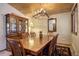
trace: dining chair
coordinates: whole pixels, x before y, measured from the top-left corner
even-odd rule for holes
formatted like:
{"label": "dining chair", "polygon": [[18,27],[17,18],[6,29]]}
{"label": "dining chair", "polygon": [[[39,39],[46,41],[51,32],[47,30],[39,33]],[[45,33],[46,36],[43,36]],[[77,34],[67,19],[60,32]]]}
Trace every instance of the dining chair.
{"label": "dining chair", "polygon": [[55,55],[56,47],[58,34],[57,33],[54,37],[54,39],[53,37],[50,43],[49,41],[49,45],[48,43],[45,48],[43,50],[43,54],[44,56],[48,56]]}
{"label": "dining chair", "polygon": [[23,33],[22,34],[22,38],[25,38],[29,36],[29,33],[27,32]]}
{"label": "dining chair", "polygon": [[27,31],[25,34],[28,38],[29,34]]}
{"label": "dining chair", "polygon": [[36,35],[36,33],[34,32],[30,32],[31,37],[35,37]]}
{"label": "dining chair", "polygon": [[25,52],[22,45],[19,41],[9,40],[8,41],[9,45],[11,49],[11,51],[13,56],[24,56],[25,54]]}
{"label": "dining chair", "polygon": [[56,47],[57,42],[58,34],[55,36],[54,37],[50,43],[48,51],[48,55],[51,56],[51,55],[55,55]]}
{"label": "dining chair", "polygon": [[54,40],[53,38],[49,45],[48,51],[48,55],[51,56],[54,51],[53,48],[54,50],[54,44],[55,46],[54,41]]}

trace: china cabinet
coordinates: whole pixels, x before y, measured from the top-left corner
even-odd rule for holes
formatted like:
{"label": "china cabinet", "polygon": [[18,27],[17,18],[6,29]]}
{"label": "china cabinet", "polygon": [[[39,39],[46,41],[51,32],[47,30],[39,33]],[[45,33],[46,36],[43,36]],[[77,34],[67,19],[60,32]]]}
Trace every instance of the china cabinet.
{"label": "china cabinet", "polygon": [[13,14],[6,14],[6,24],[7,28],[6,26],[7,30],[7,36],[12,36],[10,35],[15,36],[18,34],[25,33],[23,32],[28,32],[28,19],[23,17],[18,16]]}

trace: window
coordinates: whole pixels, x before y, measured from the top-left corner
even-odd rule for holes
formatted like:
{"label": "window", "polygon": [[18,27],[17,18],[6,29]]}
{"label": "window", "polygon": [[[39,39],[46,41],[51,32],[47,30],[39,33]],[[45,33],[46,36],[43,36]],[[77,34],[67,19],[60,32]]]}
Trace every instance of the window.
{"label": "window", "polygon": [[71,14],[71,28],[73,33],[77,35],[78,29],[78,8],[76,3]]}

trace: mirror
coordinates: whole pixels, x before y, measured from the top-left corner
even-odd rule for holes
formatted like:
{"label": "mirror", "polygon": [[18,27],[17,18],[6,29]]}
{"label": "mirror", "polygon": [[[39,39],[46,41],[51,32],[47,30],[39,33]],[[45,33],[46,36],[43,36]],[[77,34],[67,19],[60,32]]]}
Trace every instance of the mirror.
{"label": "mirror", "polygon": [[51,18],[49,19],[48,20],[48,32],[56,32],[56,18]]}

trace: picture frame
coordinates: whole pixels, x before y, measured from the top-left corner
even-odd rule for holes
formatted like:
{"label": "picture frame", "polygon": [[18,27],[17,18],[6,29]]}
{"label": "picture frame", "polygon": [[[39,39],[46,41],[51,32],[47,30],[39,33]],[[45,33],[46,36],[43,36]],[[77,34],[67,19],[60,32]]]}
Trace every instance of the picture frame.
{"label": "picture frame", "polygon": [[56,32],[57,28],[57,26],[56,28],[57,22],[56,18],[49,18],[48,21],[48,32]]}

